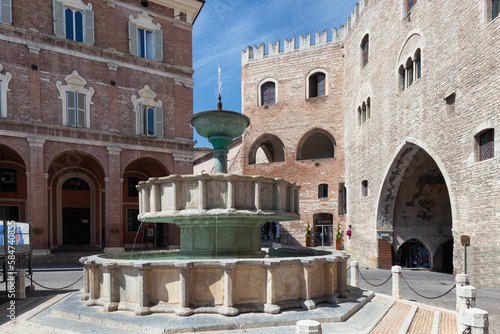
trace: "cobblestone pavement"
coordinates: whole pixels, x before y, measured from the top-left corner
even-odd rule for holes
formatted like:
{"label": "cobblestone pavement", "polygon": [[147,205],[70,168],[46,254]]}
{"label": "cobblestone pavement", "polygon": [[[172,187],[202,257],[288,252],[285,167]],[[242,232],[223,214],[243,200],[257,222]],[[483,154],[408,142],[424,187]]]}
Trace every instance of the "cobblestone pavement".
{"label": "cobblestone pavement", "polygon": [[[429,297],[439,296],[449,290],[454,284],[454,280],[453,275],[423,270],[403,270],[403,276],[411,287],[417,292],[424,296]],[[489,312],[490,334],[500,334],[500,288],[496,289],[477,289],[476,307],[485,310]],[[367,281],[373,284],[382,284],[391,274],[390,270],[360,268],[361,273],[365,279],[360,275],[359,280],[359,284],[361,288],[388,295],[392,295],[392,279],[382,286],[378,287],[368,284]],[[418,302],[424,304],[451,310],[455,310],[456,306],[456,289],[453,289],[450,293],[443,297],[436,299],[428,299],[419,296],[414,292],[402,280],[402,298],[408,300]],[[348,274],[348,281],[350,284],[350,268]]]}

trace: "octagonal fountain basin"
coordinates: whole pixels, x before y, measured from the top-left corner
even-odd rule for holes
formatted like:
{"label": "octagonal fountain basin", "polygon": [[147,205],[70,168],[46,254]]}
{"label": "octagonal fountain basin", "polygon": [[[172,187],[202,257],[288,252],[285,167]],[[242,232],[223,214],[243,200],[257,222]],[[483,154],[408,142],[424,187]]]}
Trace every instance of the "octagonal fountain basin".
{"label": "octagonal fountain basin", "polygon": [[181,316],[185,316],[197,313],[214,313],[231,316],[244,312],[253,312],[278,313],[283,309],[300,307],[308,310],[316,308],[317,303],[338,303],[337,297],[346,297],[347,269],[346,265],[348,256],[339,252],[335,253],[327,252],[313,254],[307,251],[302,253],[303,257],[297,258],[300,252],[296,250],[291,251],[291,257],[285,257],[284,250],[270,250],[271,256],[275,255],[280,257],[249,259],[193,259],[189,260],[157,259],[158,253],[128,253],[96,255],[80,259],[84,267],[84,286],[81,297],[88,306],[99,305],[107,312],[118,310],[133,310],[137,316],[153,313],[174,313]]}
{"label": "octagonal fountain basin", "polygon": [[215,258],[220,257],[251,258],[262,257],[266,254],[261,249],[260,232],[261,226],[267,222],[298,220],[299,186],[292,182],[287,182],[280,178],[275,178],[226,174],[203,174],[201,175],[175,175],[158,178],[151,178],[147,181],[140,182],[137,188],[139,192],[139,220],[148,222],[165,223],[173,223],[180,227],[180,251],[177,257],[192,258]]}

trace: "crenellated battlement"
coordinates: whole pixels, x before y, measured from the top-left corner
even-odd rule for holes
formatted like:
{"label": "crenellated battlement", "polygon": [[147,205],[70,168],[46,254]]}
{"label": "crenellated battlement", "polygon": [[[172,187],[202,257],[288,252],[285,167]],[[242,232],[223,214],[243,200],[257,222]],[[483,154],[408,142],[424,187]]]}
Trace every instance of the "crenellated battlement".
{"label": "crenellated battlement", "polygon": [[258,46],[254,45],[253,48],[249,46],[245,49],[241,51],[242,66],[243,66],[249,63],[250,59],[262,59],[279,55],[292,53],[296,51],[303,51],[323,46],[329,43],[342,43],[349,32],[354,26],[357,21],[360,17],[362,12],[369,0],[361,0],[356,5],[346,23],[338,29],[334,27],[332,29],[332,40],[328,43],[328,30],[326,29],[322,32],[315,32],[315,44],[311,44],[311,33],[308,33],[304,38],[303,34],[299,36],[299,45],[297,49],[296,45],[296,41],[295,37],[290,38],[290,40],[286,39],[284,41],[283,51],[280,51],[280,41],[278,40],[274,43],[268,42],[267,55],[264,42]]}

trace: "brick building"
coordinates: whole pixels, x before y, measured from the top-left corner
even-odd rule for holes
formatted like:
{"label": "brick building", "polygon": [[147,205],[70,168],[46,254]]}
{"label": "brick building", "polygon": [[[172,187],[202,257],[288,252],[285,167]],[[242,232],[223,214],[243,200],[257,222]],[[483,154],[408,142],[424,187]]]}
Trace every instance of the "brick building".
{"label": "brick building", "polygon": [[393,264],[452,272],[464,272],[464,249],[460,236],[470,236],[470,244],[467,248],[468,270],[474,285],[491,287],[500,285],[500,244],[496,238],[500,233],[500,149],[494,143],[500,122],[498,107],[500,103],[500,0],[468,0],[457,2],[417,0],[398,0],[376,1],[362,0],[355,7],[349,20],[328,39],[326,31],[318,34],[312,44],[310,35],[300,37],[298,49],[294,39],[285,41],[282,49],[278,43],[242,50],[242,83],[243,113],[250,117],[252,124],[243,137],[237,172],[279,177],[302,184],[300,199],[301,221],[283,224],[283,242],[305,244],[305,226],[309,221],[315,232],[329,232],[323,227],[341,220],[343,246],[375,267],[388,268]]}
{"label": "brick building", "polygon": [[[193,0],[38,0],[34,1],[2,0],[0,19],[0,218],[31,222],[34,234],[33,247],[38,254],[48,253],[51,249],[68,247],[96,248],[111,251],[121,250],[132,243],[137,230],[138,197],[134,184],[149,177],[191,173],[194,157],[192,131],[188,121],[192,115],[192,25],[204,2]],[[175,227],[158,224],[155,242],[159,245],[177,244],[178,235]]]}

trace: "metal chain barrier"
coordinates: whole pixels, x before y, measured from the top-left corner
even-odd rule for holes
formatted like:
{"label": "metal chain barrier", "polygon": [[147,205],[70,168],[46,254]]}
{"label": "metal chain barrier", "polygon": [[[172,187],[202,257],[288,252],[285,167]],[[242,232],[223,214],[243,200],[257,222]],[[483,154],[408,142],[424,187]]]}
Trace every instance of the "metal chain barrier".
{"label": "metal chain barrier", "polygon": [[358,271],[363,280],[367,283],[372,286],[378,287],[383,285],[385,284],[391,279],[392,275],[392,273],[383,283],[379,284],[373,284],[368,281],[363,275],[359,269],[358,267],[357,269]]}
{"label": "metal chain barrier", "polygon": [[452,291],[456,286],[456,284],[446,292],[440,295],[435,297],[431,297],[425,296],[419,293],[412,288],[408,283],[402,273],[400,273],[400,274],[403,279],[403,280],[406,284],[414,293],[423,298],[428,299],[437,299],[442,297],[446,295]]}
{"label": "metal chain barrier", "polygon": [[83,274],[79,279],[75,281],[75,282],[63,287],[57,288],[53,288],[45,286],[39,283],[32,279],[31,281],[36,285],[45,289],[52,290],[63,290],[68,288],[74,285],[80,281],[83,277]]}

